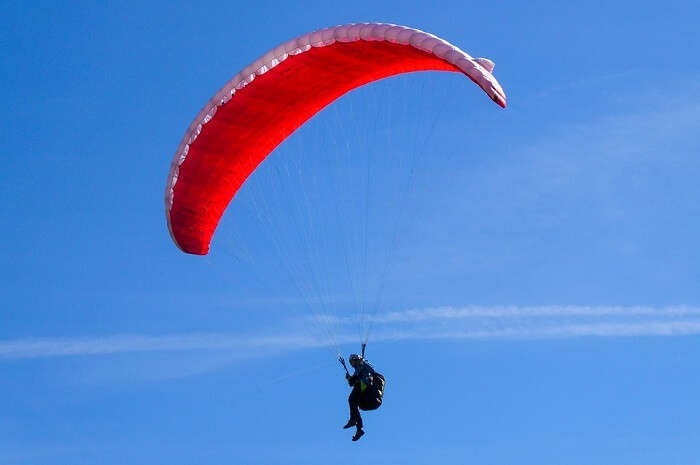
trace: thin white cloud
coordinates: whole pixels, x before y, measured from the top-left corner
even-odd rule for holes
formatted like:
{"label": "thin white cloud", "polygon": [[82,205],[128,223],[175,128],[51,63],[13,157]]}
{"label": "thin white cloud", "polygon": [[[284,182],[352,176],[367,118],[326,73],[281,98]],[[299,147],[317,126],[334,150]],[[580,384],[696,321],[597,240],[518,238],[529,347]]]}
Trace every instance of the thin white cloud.
{"label": "thin white cloud", "polygon": [[687,321],[683,320],[673,321],[652,321],[621,323],[605,323],[567,324],[528,328],[518,327],[508,327],[486,330],[473,330],[454,328],[444,329],[439,331],[417,332],[404,332],[400,331],[381,333],[376,339],[386,341],[393,341],[423,339],[432,340],[494,339],[533,339],[579,337],[591,336],[596,337],[666,336],[691,335],[700,334],[700,320]]}
{"label": "thin white cloud", "polygon": [[[524,307],[444,307],[396,312],[370,317],[374,324],[373,340],[387,342],[407,340],[523,339],[583,337],[675,336],[700,334],[700,307],[684,306],[666,307],[560,306]],[[177,351],[225,351],[235,353],[237,358],[248,358],[281,351],[309,349],[328,345],[325,338],[299,332],[258,336],[240,336],[232,334],[204,333],[158,336],[130,335],[116,335],[86,338],[35,338],[0,341],[0,360],[12,360],[125,353]],[[340,329],[335,341],[340,344],[356,342],[357,337],[354,333],[357,317],[332,322]]]}
{"label": "thin white cloud", "polygon": [[348,324],[360,320],[381,324],[402,323],[416,323],[424,321],[433,321],[472,318],[515,319],[557,317],[621,317],[625,318],[638,317],[673,317],[700,316],[700,307],[684,306],[655,307],[633,306],[628,307],[620,306],[601,306],[597,307],[587,306],[503,306],[481,307],[477,306],[459,307],[452,307],[446,306],[433,308],[402,311],[368,315],[356,315],[349,317],[319,316],[317,320],[335,324]]}
{"label": "thin white cloud", "polygon": [[133,352],[212,350],[236,351],[244,353],[259,349],[274,350],[278,349],[314,347],[320,345],[307,337],[293,335],[272,337],[263,336],[255,337],[203,333],[201,334],[154,336],[132,335],[117,335],[88,338],[36,338],[0,341],[0,359],[22,359],[84,355],[98,355]]}

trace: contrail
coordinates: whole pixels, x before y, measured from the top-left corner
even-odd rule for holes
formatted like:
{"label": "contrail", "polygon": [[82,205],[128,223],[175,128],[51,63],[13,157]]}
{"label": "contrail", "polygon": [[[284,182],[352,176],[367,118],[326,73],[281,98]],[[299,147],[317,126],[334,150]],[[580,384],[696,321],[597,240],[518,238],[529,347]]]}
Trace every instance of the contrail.
{"label": "contrail", "polygon": [[627,323],[602,323],[557,325],[545,327],[525,328],[516,327],[487,330],[450,329],[422,332],[400,331],[379,333],[374,339],[384,341],[417,340],[415,339],[434,340],[487,339],[532,339],[582,337],[615,337],[695,335],[700,334],[700,320],[692,321],[682,321]]}
{"label": "contrail", "polygon": [[673,317],[700,316],[700,307],[684,306],[654,307],[632,306],[628,307],[618,306],[602,306],[596,307],[586,306],[501,306],[481,307],[477,306],[457,307],[444,306],[424,309],[414,309],[397,312],[391,312],[375,315],[356,315],[345,317],[323,316],[313,317],[320,321],[337,324],[351,324],[357,321],[362,320],[383,324],[392,323],[405,323],[456,319],[479,318],[506,319],[549,317],[623,317],[627,318],[636,317]]}
{"label": "contrail", "polygon": [[[372,337],[373,341],[393,342],[404,340],[459,340],[532,339],[582,337],[671,336],[700,334],[700,308],[688,306],[662,307],[628,307],[606,306],[599,307],[569,306],[505,307],[443,307],[393,312],[373,317],[376,329]],[[32,338],[0,341],[0,360],[17,360],[54,357],[98,355],[122,353],[208,350],[235,352],[237,357],[249,358],[281,351],[308,349],[329,346],[323,336],[304,335],[301,331],[257,336],[215,333],[199,333],[163,336],[123,334],[95,337],[67,338]],[[341,329],[336,342],[343,344],[357,342],[357,335],[353,332],[358,316],[332,320]]]}
{"label": "contrail", "polygon": [[254,337],[219,334],[203,334],[194,334],[158,336],[128,335],[116,335],[86,338],[35,338],[0,341],[0,359],[24,359],[84,355],[96,355],[135,352],[208,350],[221,350],[242,352],[262,349],[273,350],[280,350],[292,348],[299,349],[324,345],[307,337],[293,335],[272,337],[264,336]]}

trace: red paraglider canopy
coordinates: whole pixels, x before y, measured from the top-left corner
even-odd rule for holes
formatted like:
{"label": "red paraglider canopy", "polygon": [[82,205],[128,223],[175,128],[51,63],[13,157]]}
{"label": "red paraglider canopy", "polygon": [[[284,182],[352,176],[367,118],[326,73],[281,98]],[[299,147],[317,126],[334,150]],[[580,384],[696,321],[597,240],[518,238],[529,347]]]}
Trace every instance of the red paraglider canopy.
{"label": "red paraglider canopy", "polygon": [[171,236],[180,249],[188,253],[203,255],[208,253],[211,239],[225,209],[240,187],[261,162],[288,136],[328,104],[354,88],[392,75],[425,70],[462,72],[477,84],[500,106],[506,107],[505,95],[492,73],[493,63],[483,58],[475,59],[442,39],[415,29],[387,24],[350,24],[326,29],[302,36],[277,47],[242,71],[216,94],[193,122],[180,145],[173,161],[166,189],[166,216]]}

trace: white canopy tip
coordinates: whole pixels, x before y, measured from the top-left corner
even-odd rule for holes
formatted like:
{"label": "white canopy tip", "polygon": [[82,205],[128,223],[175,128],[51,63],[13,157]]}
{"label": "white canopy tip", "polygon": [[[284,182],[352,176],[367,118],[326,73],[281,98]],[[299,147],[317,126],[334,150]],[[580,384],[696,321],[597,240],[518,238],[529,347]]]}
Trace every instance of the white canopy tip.
{"label": "white canopy tip", "polygon": [[475,58],[475,61],[481,65],[483,67],[490,73],[492,73],[495,66],[495,63],[489,59],[481,57],[479,58]]}

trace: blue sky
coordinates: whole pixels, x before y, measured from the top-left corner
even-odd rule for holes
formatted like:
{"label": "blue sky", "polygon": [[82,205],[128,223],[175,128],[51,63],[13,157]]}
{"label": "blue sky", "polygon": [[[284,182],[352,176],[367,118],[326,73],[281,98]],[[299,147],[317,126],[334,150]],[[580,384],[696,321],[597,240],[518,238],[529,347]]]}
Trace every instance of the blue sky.
{"label": "blue sky", "polygon": [[[700,10],[696,2],[586,2],[444,2],[437,6],[396,2],[306,3],[293,6],[263,1],[251,3],[99,3],[5,2],[0,6],[3,168],[0,172],[0,310],[0,464],[282,463],[486,463],[490,464],[697,463],[700,434],[697,367],[700,357],[699,150],[700,97],[697,20]],[[424,75],[387,81],[344,98],[288,141],[251,180],[223,220],[208,258],[182,255],[167,236],[162,199],[169,163],[184,131],[208,98],[236,72],[277,44],[314,29],[356,21],[384,21],[421,28],[496,63],[495,73],[510,99],[507,110],[499,109],[464,77]],[[318,330],[319,296],[331,303],[333,327],[344,354],[357,349],[356,300],[371,295],[352,288],[357,279],[383,294],[368,348],[370,358],[389,380],[384,406],[366,415],[367,435],[356,445],[345,430],[347,388],[327,339]],[[302,199],[290,195],[300,178],[278,174],[301,166],[315,182]],[[362,244],[340,240],[362,230],[362,217],[369,218],[368,262],[358,259]],[[382,248],[391,242],[394,219],[400,218],[400,238],[384,275]],[[296,290],[314,275],[327,287],[322,296]],[[365,168],[371,162],[374,175],[368,191],[350,181]],[[419,169],[405,201],[398,200],[412,159]],[[314,209],[311,234],[298,230],[301,207]],[[361,192],[377,194],[367,211],[348,201]],[[256,216],[261,200],[284,214]],[[349,275],[341,270],[347,251],[355,262]],[[318,254],[322,263],[309,266],[309,252]],[[285,267],[302,277],[288,280]],[[282,248],[269,247],[271,236]]]}

